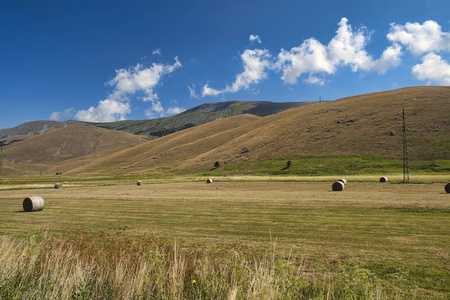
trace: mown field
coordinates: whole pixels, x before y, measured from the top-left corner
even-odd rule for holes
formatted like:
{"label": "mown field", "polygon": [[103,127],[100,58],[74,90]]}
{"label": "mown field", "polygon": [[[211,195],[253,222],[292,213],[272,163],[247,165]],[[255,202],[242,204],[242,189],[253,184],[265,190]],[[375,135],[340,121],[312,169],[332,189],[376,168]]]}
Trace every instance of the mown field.
{"label": "mown field", "polygon": [[[147,180],[139,187],[131,179],[119,181],[66,181],[64,188],[54,189],[52,184],[44,182],[38,184],[11,182],[0,186],[0,298],[11,299],[34,298],[89,299],[98,297],[109,299],[296,299],[450,299],[450,194],[445,193],[443,182],[450,181],[448,174],[433,182],[432,176],[422,179],[426,184],[379,183],[370,176],[351,179],[343,192],[331,191],[332,178],[322,178],[325,182],[266,181],[223,177],[207,185],[204,180],[181,179],[176,182]],[[44,211],[23,213],[22,200],[32,194],[45,198]]]}

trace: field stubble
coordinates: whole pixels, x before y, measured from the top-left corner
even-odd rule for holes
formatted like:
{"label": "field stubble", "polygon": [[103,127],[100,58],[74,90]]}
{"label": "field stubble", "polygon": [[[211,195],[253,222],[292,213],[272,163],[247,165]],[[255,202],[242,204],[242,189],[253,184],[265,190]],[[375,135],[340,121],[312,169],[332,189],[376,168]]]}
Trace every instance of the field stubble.
{"label": "field stubble", "polygon": [[[286,257],[293,253],[298,267],[306,260],[314,267],[324,268],[330,272],[353,266],[349,274],[355,271],[354,265],[401,289],[414,291],[408,296],[439,298],[449,296],[450,200],[441,184],[413,184],[409,185],[349,182],[344,192],[331,192],[331,183],[303,182],[216,182],[209,184],[202,182],[106,186],[81,186],[56,189],[41,187],[37,189],[5,189],[0,192],[0,234],[10,236],[32,236],[45,234],[63,239],[87,232],[86,239],[111,241],[128,240],[144,240],[149,236],[155,236],[159,239],[177,241],[181,249],[170,254],[194,252],[198,249],[227,249],[248,255],[269,249],[276,243],[278,257]],[[42,212],[22,213],[22,200],[33,193],[45,198],[45,208]],[[226,293],[228,298],[242,298],[244,294],[230,286]],[[182,292],[166,291],[164,295],[174,298],[181,298]]]}

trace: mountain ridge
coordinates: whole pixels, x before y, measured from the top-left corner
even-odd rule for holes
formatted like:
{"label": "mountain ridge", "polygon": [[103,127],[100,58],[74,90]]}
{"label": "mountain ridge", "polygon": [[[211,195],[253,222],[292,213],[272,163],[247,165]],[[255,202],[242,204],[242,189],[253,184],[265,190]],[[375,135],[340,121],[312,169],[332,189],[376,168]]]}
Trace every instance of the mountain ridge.
{"label": "mountain ridge", "polygon": [[[107,129],[124,131],[135,134],[147,135],[151,138],[156,138],[188,128],[207,123],[216,120],[236,115],[249,113],[258,116],[264,116],[277,113],[285,110],[300,106],[307,105],[314,102],[280,102],[258,101],[225,101],[227,102],[210,103],[202,104],[176,115],[162,118],[139,120],[127,120],[112,122],[87,122],[72,120],[62,122],[56,121],[33,121],[24,123],[12,128],[0,129],[0,139],[4,139],[13,136],[17,136],[36,135],[60,128],[70,126],[92,126],[101,127]],[[0,145],[7,145],[7,143],[0,141]]]}
{"label": "mountain ridge", "polygon": [[[191,128],[160,139],[154,140],[91,163],[90,165],[76,170],[73,174],[93,174],[112,173],[120,175],[159,172],[188,173],[211,169],[216,161],[225,164],[234,164],[249,161],[254,162],[273,157],[285,155],[371,155],[402,156],[402,109],[406,110],[410,152],[410,157],[425,157],[431,160],[438,158],[450,159],[450,126],[449,122],[450,94],[450,87],[414,87],[405,89],[355,96],[324,103],[316,103],[303,107],[294,108],[274,115],[251,119],[240,126],[228,127],[239,122],[246,115],[240,115]],[[177,139],[181,139],[177,144],[173,141]]]}
{"label": "mountain ridge", "polygon": [[[328,102],[317,102],[283,111],[279,113],[261,117],[249,114],[239,114],[181,130],[149,141],[147,136],[135,135],[117,130],[110,130],[93,126],[68,126],[12,143],[4,148],[11,173],[18,174],[26,174],[41,169],[49,173],[63,169],[66,174],[77,175],[135,175],[159,173],[188,174],[210,170],[217,161],[224,165],[232,165],[244,162],[256,162],[275,157],[288,155],[311,156],[344,155],[373,155],[399,157],[402,152],[402,110],[405,109],[410,158],[422,158],[431,162],[435,159],[443,159],[450,160],[450,87],[412,87],[397,90],[359,95]],[[98,152],[94,155],[85,151],[80,155],[71,157],[71,151],[75,154],[79,146],[90,150],[83,140],[71,141],[75,136],[83,137],[82,131],[88,133],[93,130],[101,130],[107,138],[104,142],[105,148],[112,147],[110,152]],[[66,159],[49,159],[47,154],[27,165],[26,160],[46,151],[45,147],[53,149],[49,153],[55,153],[64,148]],[[123,137],[108,135],[112,133],[125,134],[135,142],[135,146],[122,143],[120,149],[113,149],[114,144],[122,141]],[[11,153],[25,160],[20,163],[11,160]],[[64,141],[73,146],[63,147]],[[34,142],[41,145],[38,152]],[[243,113],[248,110],[241,107]],[[143,139],[134,141],[134,137]],[[77,134],[70,131],[79,130]],[[49,141],[44,143],[44,137]]]}

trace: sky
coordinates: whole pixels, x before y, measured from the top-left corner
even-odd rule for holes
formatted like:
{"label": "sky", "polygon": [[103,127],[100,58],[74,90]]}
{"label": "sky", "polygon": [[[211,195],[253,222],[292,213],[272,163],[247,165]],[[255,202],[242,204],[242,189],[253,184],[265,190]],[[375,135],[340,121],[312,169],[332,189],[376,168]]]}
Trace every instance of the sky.
{"label": "sky", "polygon": [[28,121],[47,120],[64,121],[70,119],[93,122],[109,122],[128,119],[137,120],[170,116],[204,103],[238,100],[282,102],[332,100],[355,95],[421,85],[450,86],[450,0],[370,0],[315,1],[293,0],[194,0],[190,1],[172,0],[124,0],[0,0],[0,128],[11,128]]}

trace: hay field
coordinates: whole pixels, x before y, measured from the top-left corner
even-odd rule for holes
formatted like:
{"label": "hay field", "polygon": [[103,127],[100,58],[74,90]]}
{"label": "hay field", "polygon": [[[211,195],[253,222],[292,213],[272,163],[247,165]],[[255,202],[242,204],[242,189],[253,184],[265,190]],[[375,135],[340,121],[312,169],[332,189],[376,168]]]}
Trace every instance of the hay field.
{"label": "hay field", "polygon": [[[402,247],[407,244],[422,245],[427,239],[450,235],[450,196],[444,192],[444,184],[413,184],[349,183],[343,192],[332,192],[330,182],[215,182],[207,185],[204,181],[177,183],[147,184],[141,186],[131,185],[105,186],[85,186],[71,187],[66,184],[63,189],[54,189],[52,185],[36,185],[26,189],[3,190],[0,194],[0,234],[23,233],[38,230],[61,233],[77,230],[110,233],[120,230],[131,236],[166,233],[173,238],[202,243],[243,242],[267,242],[271,239],[277,239],[279,245],[331,255],[346,253],[344,247],[374,252],[373,247]],[[33,213],[24,213],[22,207],[23,198],[37,194],[45,199],[44,211]]]}
{"label": "hay field", "polygon": [[[450,194],[445,193],[443,184],[388,184],[359,182],[349,182],[343,192],[331,192],[331,182],[214,182],[208,185],[204,181],[154,184],[144,181],[143,186],[129,185],[99,186],[66,186],[61,189],[54,189],[52,185],[21,189],[17,186],[3,185],[0,194],[0,235],[17,236],[43,235],[70,236],[79,232],[88,232],[91,237],[123,237],[140,240],[143,236],[156,236],[178,242],[186,249],[209,247],[219,247],[247,249],[263,249],[275,243],[277,248],[327,269],[342,263],[355,262],[387,282],[411,290],[418,297],[450,297]],[[32,194],[45,198],[45,207],[43,211],[31,213],[22,212],[22,200]]]}

